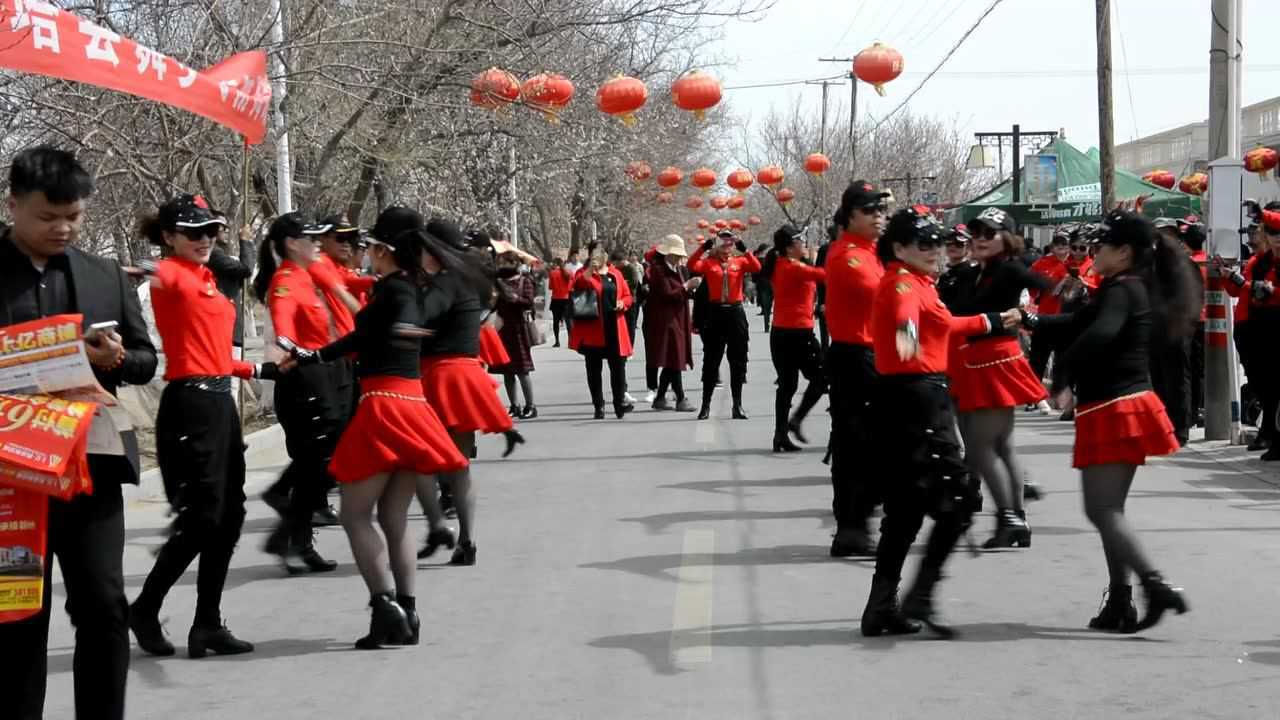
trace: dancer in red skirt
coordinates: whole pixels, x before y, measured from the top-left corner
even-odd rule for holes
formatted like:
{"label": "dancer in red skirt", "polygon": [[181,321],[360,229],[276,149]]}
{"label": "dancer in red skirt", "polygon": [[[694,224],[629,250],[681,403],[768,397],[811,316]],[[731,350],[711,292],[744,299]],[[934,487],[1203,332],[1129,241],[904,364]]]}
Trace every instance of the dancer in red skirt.
{"label": "dancer in red skirt", "polygon": [[[1158,322],[1169,338],[1188,335],[1199,314],[1195,269],[1172,241],[1158,236],[1148,221],[1128,211],[1112,211],[1097,231],[1094,270],[1105,278],[1094,301],[1069,317],[1029,318],[1030,323],[1070,324],[1077,338],[1064,355],[1067,376],[1074,384],[1078,398],[1073,466],[1080,468],[1086,515],[1101,535],[1111,585],[1100,613],[1088,623],[1091,628],[1116,632],[1133,632],[1154,626],[1168,609],[1184,614],[1189,609],[1180,589],[1168,585],[1150,562],[1125,514],[1125,504],[1137,468],[1149,457],[1170,454],[1180,449],[1173,427],[1149,380],[1149,337]],[[1129,582],[1130,571],[1138,575],[1148,600],[1145,616],[1138,622]]]}
{"label": "dancer in red skirt", "polygon": [[[494,278],[469,256],[480,251],[467,249],[466,240],[455,224],[434,218],[418,234],[426,250],[422,265],[430,277],[424,298],[424,325],[434,333],[423,341],[421,367],[423,394],[441,418],[458,450],[465,456],[474,456],[476,432],[503,433],[507,441],[506,457],[523,439],[495,393],[495,386],[478,358],[480,326],[483,307],[480,297],[487,298],[493,290]],[[475,565],[477,549],[473,540],[475,500],[469,467],[443,476],[458,511],[460,537],[450,565]],[[436,487],[432,478],[419,478],[418,494],[432,528],[419,558],[429,557],[441,545],[454,547],[453,533],[441,523],[442,514],[432,508]]]}
{"label": "dancer in red skirt", "polygon": [[[359,649],[374,649],[387,644],[416,644],[419,622],[414,593],[416,562],[412,538],[407,531],[408,511],[420,475],[455,472],[469,465],[423,395],[419,364],[423,319],[420,297],[427,278],[422,268],[427,251],[421,233],[408,232],[389,237],[375,226],[370,251],[373,269],[381,277],[372,290],[370,303],[357,313],[352,333],[316,351],[294,351],[299,365],[327,362],[355,352],[362,397],[355,415],[341,437],[328,470],[342,487],[341,520],[350,540],[355,561],[370,592],[373,611],[369,634],[355,642]],[[404,213],[405,208],[388,208],[378,220],[385,227],[388,214]],[[373,526],[374,507],[386,542]]]}
{"label": "dancer in red skirt", "polygon": [[[1031,535],[1023,505],[1025,478],[1012,445],[1016,407],[1036,404],[1048,397],[1041,380],[1035,375],[1019,343],[1018,330],[1002,330],[986,337],[971,337],[958,348],[958,364],[949,368],[969,465],[983,479],[996,504],[996,534],[983,545],[987,548],[1030,547]],[[982,268],[969,287],[956,288],[958,296],[949,305],[959,315],[975,315],[1018,307],[1023,290],[1048,288],[1049,282],[1031,271],[1020,260],[1023,248],[1011,215],[997,208],[989,208],[967,226],[972,234],[972,257]]]}

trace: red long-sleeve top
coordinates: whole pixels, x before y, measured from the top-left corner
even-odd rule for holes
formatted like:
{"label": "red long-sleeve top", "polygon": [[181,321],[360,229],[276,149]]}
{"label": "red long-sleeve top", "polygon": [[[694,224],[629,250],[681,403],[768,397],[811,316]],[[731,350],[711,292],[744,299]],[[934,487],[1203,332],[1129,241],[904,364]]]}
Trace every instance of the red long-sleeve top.
{"label": "red long-sleeve top", "polygon": [[548,277],[548,283],[552,300],[566,300],[570,298],[573,281],[573,276],[569,273],[561,268],[551,270]]}
{"label": "red long-sleeve top", "polygon": [[[1239,323],[1248,320],[1252,307],[1280,307],[1280,276],[1277,272],[1277,264],[1273,261],[1270,268],[1264,273],[1258,269],[1259,262],[1266,254],[1260,254],[1250,258],[1243,271],[1244,283],[1239,285],[1228,278],[1224,284],[1226,292],[1239,300],[1235,310],[1235,322]],[[1265,300],[1258,300],[1253,297],[1252,287],[1253,282],[1270,281],[1278,290]]]}
{"label": "red long-sleeve top", "polygon": [[[746,274],[759,272],[762,268],[760,261],[751,253],[736,257],[730,257],[724,263],[704,258],[704,249],[699,247],[688,260],[688,268],[692,272],[703,276],[708,288],[708,300],[714,304],[740,304],[744,298],[743,285]],[[728,295],[725,295],[726,277],[727,281]]]}
{"label": "red long-sleeve top", "polygon": [[267,298],[274,331],[277,337],[287,338],[303,349],[316,350],[337,339],[336,329],[325,297],[310,274],[291,260],[285,260],[273,274]]}
{"label": "red long-sleeve top", "polygon": [[829,333],[833,342],[871,347],[873,343],[871,321],[873,305],[884,271],[875,251],[875,240],[846,232],[830,245],[825,264],[826,277],[825,310]]}
{"label": "red long-sleeve top", "polygon": [[[953,332],[967,337],[989,333],[991,329],[988,318],[984,315],[961,317],[954,317],[939,297],[933,277],[900,263],[891,264],[876,290],[872,321],[873,347],[877,372],[883,375],[900,374],[939,374],[947,371],[949,339]],[[919,342],[919,351],[912,359],[904,361],[899,358],[896,341],[897,331],[910,323],[916,326]]]}
{"label": "red long-sleeve top", "polygon": [[184,378],[233,375],[246,379],[253,377],[254,366],[250,363],[232,359],[232,338],[236,315],[234,303],[218,291],[212,273],[207,266],[172,256],[159,262],[151,287],[151,302],[165,357],[165,381],[172,381]]}
{"label": "red long-sleeve top", "polygon": [[335,288],[343,288],[356,297],[367,294],[372,285],[372,278],[367,278],[345,267],[340,267],[328,256],[321,253],[317,259],[308,266],[307,270],[321,291],[329,308],[338,336],[343,336],[355,330],[354,315],[335,292]]}
{"label": "red long-sleeve top", "polygon": [[814,310],[818,284],[826,281],[826,273],[823,269],[811,266],[799,260],[788,258],[780,258],[775,264],[772,280],[774,309],[773,320],[773,327],[783,329],[812,329],[814,325]]}

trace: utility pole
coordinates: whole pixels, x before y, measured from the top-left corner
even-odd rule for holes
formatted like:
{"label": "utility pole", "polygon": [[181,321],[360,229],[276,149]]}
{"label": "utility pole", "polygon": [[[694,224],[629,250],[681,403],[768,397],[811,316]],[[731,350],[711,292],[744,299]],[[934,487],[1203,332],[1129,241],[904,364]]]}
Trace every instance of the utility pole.
{"label": "utility pole", "polygon": [[[1234,232],[1240,225],[1240,170],[1228,167],[1240,162],[1241,143],[1240,120],[1240,79],[1242,52],[1239,40],[1241,8],[1240,0],[1213,0],[1211,6],[1210,90],[1208,154],[1211,177],[1216,178],[1210,187],[1208,225],[1210,229],[1209,253],[1228,258],[1239,258],[1239,236]],[[1233,308],[1223,289],[1223,278],[1210,265],[1206,296],[1205,369],[1205,439],[1241,442],[1236,354],[1233,339]],[[1259,422],[1275,422],[1276,418],[1262,418]]]}
{"label": "utility pole", "polygon": [[834,83],[828,80],[820,81],[808,81],[804,84],[820,85],[822,89],[821,122],[819,152],[826,154],[826,141],[828,125],[829,89]]}
{"label": "utility pole", "polygon": [[856,60],[857,56],[849,58],[818,58],[822,62],[832,62],[848,64],[850,69],[848,76],[851,86],[850,116],[848,141],[850,148],[850,183],[857,179],[857,137],[856,133],[857,113],[857,95],[858,79],[852,70],[853,64]]}
{"label": "utility pole", "polygon": [[276,79],[272,81],[272,126],[276,144],[277,213],[281,215],[292,211],[292,181],[290,147],[285,103],[287,88],[284,76],[286,71],[281,55],[285,43],[283,10],[280,0],[270,0],[269,11],[272,21],[270,35],[274,51],[270,54],[271,62],[271,73]]}
{"label": "utility pole", "polygon": [[511,201],[510,214],[510,241],[515,248],[519,250],[518,221],[518,206],[516,176],[516,160],[515,143],[513,139],[509,151],[509,192]]}
{"label": "utility pole", "polygon": [[1027,132],[1022,131],[1019,124],[1013,124],[1011,132],[989,132],[975,133],[975,137],[980,145],[994,144],[999,150],[1001,157],[1001,167],[999,171],[1003,172],[1003,154],[1004,142],[1006,138],[1010,139],[1012,150],[1012,202],[1016,204],[1022,202],[1021,180],[1022,146],[1027,142],[1039,143],[1035,145],[1037,151],[1056,140],[1058,136],[1057,131],[1049,131]]}
{"label": "utility pole", "polygon": [[1115,203],[1115,186],[1114,136],[1112,103],[1112,73],[1110,11],[1110,0],[1096,0],[1097,46],[1097,68],[1099,127],[1100,173],[1102,210],[1104,214],[1111,210]]}
{"label": "utility pole", "polygon": [[906,203],[911,204],[914,199],[914,181],[934,181],[938,177],[930,175],[924,176],[914,175],[909,172],[904,177],[888,178],[881,178],[881,185],[887,185],[894,183],[904,183],[906,188]]}

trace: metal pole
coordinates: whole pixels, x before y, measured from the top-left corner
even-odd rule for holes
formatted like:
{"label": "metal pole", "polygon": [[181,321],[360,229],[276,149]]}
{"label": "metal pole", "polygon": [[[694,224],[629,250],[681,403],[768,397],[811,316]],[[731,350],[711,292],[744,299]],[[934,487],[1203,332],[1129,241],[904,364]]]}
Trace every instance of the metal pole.
{"label": "metal pole", "polygon": [[510,215],[510,228],[511,242],[515,248],[519,249],[518,224],[518,207],[516,177],[516,156],[514,140],[509,149],[509,192],[511,200]]}
{"label": "metal pole", "polygon": [[822,91],[822,109],[821,124],[820,145],[819,152],[824,153],[826,152],[825,142],[827,129],[827,116],[828,106],[829,84],[826,80],[821,83]]}
{"label": "metal pole", "polygon": [[1112,82],[1110,0],[1097,0],[1096,9],[1097,35],[1097,76],[1098,90],[1101,208],[1103,213],[1110,211],[1115,204],[1114,128],[1112,106]]}
{"label": "metal pole", "polygon": [[851,154],[850,161],[850,180],[851,182],[857,179],[857,141],[856,134],[857,112],[857,93],[858,79],[851,71],[850,75],[851,85],[851,102],[850,117],[849,138]]}
{"label": "metal pole", "polygon": [[[1239,150],[1239,102],[1231,59],[1236,53],[1235,21],[1232,15],[1238,4],[1232,0],[1213,0],[1211,6],[1211,36],[1209,92],[1210,96],[1208,156],[1210,160],[1238,156]],[[1205,437],[1210,440],[1234,440],[1232,429],[1239,416],[1238,403],[1234,402],[1237,386],[1233,340],[1228,334],[1225,342],[1211,342],[1207,331],[1205,347]],[[1223,315],[1226,333],[1232,333],[1231,304],[1221,289],[1223,280],[1211,267],[1207,297],[1210,317]],[[1210,217],[1210,226],[1216,221]],[[1213,306],[1224,305],[1220,310]]]}
{"label": "metal pole", "polygon": [[287,88],[285,80],[285,67],[280,56],[285,41],[284,32],[283,13],[280,0],[269,0],[269,10],[272,20],[270,35],[274,50],[270,55],[271,60],[272,86],[272,127],[276,142],[277,206],[278,215],[290,212],[293,210],[291,188],[292,182],[290,148],[285,103]]}
{"label": "metal pole", "polygon": [[1014,124],[1012,130],[1012,149],[1013,153],[1012,162],[1012,183],[1013,203],[1021,203],[1021,133],[1019,124]]}

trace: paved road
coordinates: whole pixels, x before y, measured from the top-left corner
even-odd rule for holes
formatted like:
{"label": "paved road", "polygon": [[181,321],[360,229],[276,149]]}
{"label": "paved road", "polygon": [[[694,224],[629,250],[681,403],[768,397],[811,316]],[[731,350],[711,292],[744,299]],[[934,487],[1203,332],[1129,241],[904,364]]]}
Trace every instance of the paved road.
{"label": "paved road", "polygon": [[[480,495],[479,564],[471,569],[423,564],[418,581],[424,645],[372,653],[350,649],[367,627],[366,596],[339,528],[321,531],[322,550],[343,562],[337,573],[287,579],[260,549],[270,512],[255,500],[228,587],[224,610],[231,628],[259,646],[254,655],[198,661],[148,658],[135,650],[130,685],[131,718],[620,718],[951,718],[1273,718],[1280,703],[1280,591],[1280,478],[1238,450],[1200,445],[1141,471],[1129,508],[1159,566],[1186,589],[1194,611],[1135,638],[1084,631],[1106,583],[1099,542],[1082,515],[1076,474],[1069,469],[1070,426],[1040,417],[1019,417],[1018,443],[1029,470],[1048,490],[1047,498],[1032,507],[1033,549],[957,556],[941,591],[942,611],[963,633],[957,642],[860,638],[855,631],[872,572],[871,562],[829,560],[829,481],[818,448],[787,457],[769,454],[773,386],[765,336],[756,328],[748,400],[751,421],[696,422],[688,415],[640,411],[624,420],[591,421],[578,357],[564,349],[538,348],[535,379],[543,418],[522,425],[530,442],[510,461],[495,460],[500,441],[486,439],[475,469]],[[164,508],[154,503],[130,510],[125,561],[131,598],[149,567]],[[49,718],[71,717],[71,632],[60,612],[51,641]],[[194,605],[194,570],[172,594],[163,612],[181,653]],[[251,484],[259,491],[283,466],[282,448],[251,455]],[[639,362],[630,373],[635,387],[644,386]],[[727,397],[719,397],[716,412],[727,419]]]}

